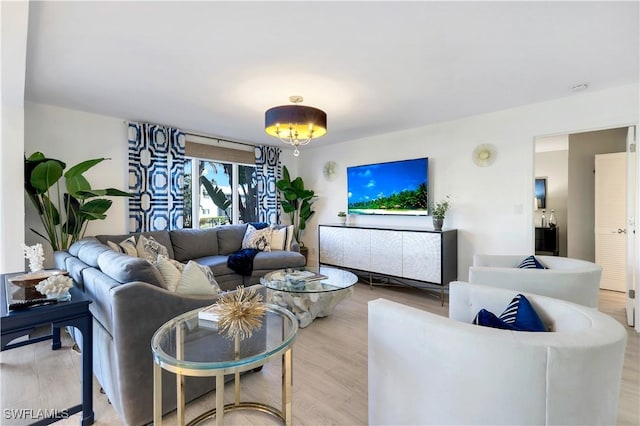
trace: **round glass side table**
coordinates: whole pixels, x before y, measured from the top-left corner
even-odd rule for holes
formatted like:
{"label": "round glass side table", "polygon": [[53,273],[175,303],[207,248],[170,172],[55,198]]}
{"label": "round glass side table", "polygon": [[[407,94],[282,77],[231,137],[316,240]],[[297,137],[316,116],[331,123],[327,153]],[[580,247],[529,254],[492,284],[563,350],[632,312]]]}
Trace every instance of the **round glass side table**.
{"label": "round glass side table", "polygon": [[[176,375],[177,397],[177,421],[180,426],[185,424],[184,376],[200,377],[216,376],[216,407],[193,419],[188,425],[197,425],[215,416],[217,426],[224,423],[224,413],[236,410],[257,410],[274,416],[282,420],[285,425],[290,425],[292,420],[291,386],[292,382],[292,345],[298,334],[298,321],[292,313],[278,305],[266,304],[267,310],[263,318],[261,329],[254,331],[252,337],[236,341],[218,333],[217,322],[199,318],[198,313],[205,308],[194,310],[181,315],[167,322],[157,330],[152,339],[152,348],[154,363],[154,425],[162,425],[162,369],[172,372]],[[240,397],[240,373],[254,369],[278,357],[282,357],[282,402],[279,408],[258,402],[241,402]],[[234,374],[234,402],[224,404],[225,375]]]}

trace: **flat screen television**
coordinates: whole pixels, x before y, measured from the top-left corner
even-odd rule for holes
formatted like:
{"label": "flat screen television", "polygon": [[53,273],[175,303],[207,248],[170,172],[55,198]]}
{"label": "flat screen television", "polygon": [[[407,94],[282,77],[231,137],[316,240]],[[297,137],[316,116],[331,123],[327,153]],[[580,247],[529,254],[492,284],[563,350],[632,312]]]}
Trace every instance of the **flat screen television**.
{"label": "flat screen television", "polygon": [[347,167],[348,214],[383,215],[428,215],[428,158],[414,159]]}

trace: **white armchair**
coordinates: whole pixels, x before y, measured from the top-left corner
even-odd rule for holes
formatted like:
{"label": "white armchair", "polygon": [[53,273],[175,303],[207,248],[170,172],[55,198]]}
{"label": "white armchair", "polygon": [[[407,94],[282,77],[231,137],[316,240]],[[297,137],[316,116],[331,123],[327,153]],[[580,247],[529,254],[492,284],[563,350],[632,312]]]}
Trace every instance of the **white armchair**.
{"label": "white armchair", "polygon": [[489,255],[475,254],[472,265],[469,269],[469,282],[475,284],[483,284],[561,299],[587,306],[597,308],[598,304],[599,290],[602,268],[597,264],[583,260],[553,256],[536,256],[548,269],[521,269],[516,267],[528,255]]}
{"label": "white armchair", "polygon": [[530,294],[526,295],[542,319],[554,331],[545,333],[518,332],[471,325],[471,321],[482,307],[499,315],[518,292],[499,288],[456,282],[450,284],[450,319],[383,299],[369,301],[368,334],[368,357],[369,425],[424,425],[428,424],[485,425],[561,425],[610,425],[616,422],[621,375],[627,334],[623,326],[612,318],[594,309],[556,299]]}

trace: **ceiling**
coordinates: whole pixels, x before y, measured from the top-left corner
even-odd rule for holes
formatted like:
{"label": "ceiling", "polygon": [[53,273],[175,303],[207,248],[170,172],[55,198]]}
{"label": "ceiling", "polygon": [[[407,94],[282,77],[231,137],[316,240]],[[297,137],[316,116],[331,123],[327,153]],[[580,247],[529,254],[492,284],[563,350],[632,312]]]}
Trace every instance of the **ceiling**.
{"label": "ceiling", "polygon": [[206,2],[30,2],[27,52],[26,99],[105,115],[177,126],[186,131],[259,144],[280,143],[264,133],[264,111],[272,106],[286,104],[290,95],[302,95],[306,104],[325,110],[328,116],[328,134],[321,139],[326,145],[561,97],[581,95],[570,88],[587,81],[590,91],[639,82],[639,2]]}

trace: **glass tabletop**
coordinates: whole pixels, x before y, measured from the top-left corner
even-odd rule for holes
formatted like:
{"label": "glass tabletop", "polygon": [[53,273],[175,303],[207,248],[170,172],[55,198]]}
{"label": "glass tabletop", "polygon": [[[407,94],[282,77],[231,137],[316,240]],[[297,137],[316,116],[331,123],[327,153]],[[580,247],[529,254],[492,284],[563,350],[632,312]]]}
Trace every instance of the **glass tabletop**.
{"label": "glass tabletop", "polygon": [[272,290],[283,291],[294,293],[319,293],[328,292],[346,289],[356,284],[358,280],[356,275],[348,271],[336,268],[325,266],[321,266],[318,268],[307,267],[303,268],[292,268],[273,271],[268,273],[260,279],[260,283],[264,286]]}
{"label": "glass tabletop", "polygon": [[217,322],[199,318],[198,313],[205,308],[196,309],[181,315],[167,322],[157,330],[152,339],[152,348],[154,360],[164,368],[170,371],[200,375],[208,375],[206,371],[213,372],[223,370],[227,372],[252,368],[256,365],[262,365],[269,359],[278,355],[291,346],[297,335],[298,322],[291,312],[276,305],[266,304],[267,308],[260,329],[256,330],[251,337],[240,340],[239,356],[235,357],[234,346],[234,339],[218,332]]}

